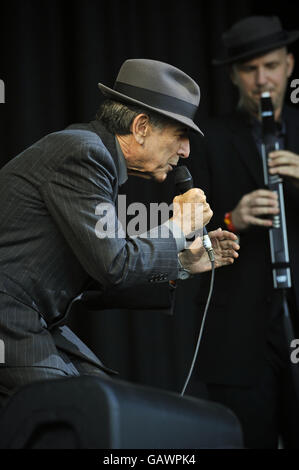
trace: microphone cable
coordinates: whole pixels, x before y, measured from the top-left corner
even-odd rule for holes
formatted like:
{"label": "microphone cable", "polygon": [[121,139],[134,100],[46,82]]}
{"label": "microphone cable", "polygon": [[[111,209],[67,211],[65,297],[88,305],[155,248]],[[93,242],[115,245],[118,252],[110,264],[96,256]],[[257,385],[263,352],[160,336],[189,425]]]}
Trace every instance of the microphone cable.
{"label": "microphone cable", "polygon": [[[205,308],[200,330],[193,358],[190,369],[180,396],[183,396],[190,380],[194,368],[201,342],[208,309],[210,304],[212,294],[214,285],[215,267],[215,257],[210,238],[209,239],[208,233],[205,227],[203,227],[203,235],[202,239],[203,245],[209,257],[211,264],[212,270],[210,283],[210,287],[208,297]],[[193,183],[193,179],[189,170],[187,167],[182,165],[176,168],[175,173],[175,185],[178,191],[182,194],[194,187]]]}
{"label": "microphone cable", "polygon": [[211,275],[209,292],[204,312],[200,330],[198,337],[196,346],[189,372],[186,379],[182,390],[180,395],[183,397],[185,393],[186,389],[188,385],[193,372],[196,361],[198,354],[202,338],[206,319],[207,314],[210,303],[214,285],[215,269],[215,261],[210,258],[212,268]]}

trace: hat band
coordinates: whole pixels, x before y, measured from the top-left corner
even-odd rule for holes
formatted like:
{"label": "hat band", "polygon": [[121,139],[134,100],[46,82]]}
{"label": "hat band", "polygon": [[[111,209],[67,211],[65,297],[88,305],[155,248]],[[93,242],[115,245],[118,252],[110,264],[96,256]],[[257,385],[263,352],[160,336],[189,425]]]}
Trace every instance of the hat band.
{"label": "hat band", "polygon": [[280,31],[275,33],[259,39],[251,42],[249,42],[241,46],[237,47],[228,48],[228,52],[230,56],[236,56],[244,54],[252,51],[254,53],[254,49],[261,46],[266,49],[269,45],[270,46],[278,41],[283,41],[288,39],[288,34],[284,31]]}
{"label": "hat band", "polygon": [[154,91],[134,86],[121,82],[117,81],[114,86],[114,90],[136,100],[140,101],[152,107],[160,109],[166,111],[176,114],[184,115],[192,120],[197,110],[197,106],[180,99]]}

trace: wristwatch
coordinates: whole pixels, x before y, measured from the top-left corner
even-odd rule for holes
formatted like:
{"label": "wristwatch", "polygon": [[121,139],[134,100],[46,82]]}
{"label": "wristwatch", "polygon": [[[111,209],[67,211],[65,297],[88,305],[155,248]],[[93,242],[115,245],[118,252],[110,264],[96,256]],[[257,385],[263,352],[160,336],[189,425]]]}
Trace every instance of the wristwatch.
{"label": "wristwatch", "polygon": [[187,269],[183,267],[182,263],[181,263],[179,255],[178,256],[179,270],[178,275],[178,279],[182,280],[186,280],[192,277],[193,277],[192,273]]}

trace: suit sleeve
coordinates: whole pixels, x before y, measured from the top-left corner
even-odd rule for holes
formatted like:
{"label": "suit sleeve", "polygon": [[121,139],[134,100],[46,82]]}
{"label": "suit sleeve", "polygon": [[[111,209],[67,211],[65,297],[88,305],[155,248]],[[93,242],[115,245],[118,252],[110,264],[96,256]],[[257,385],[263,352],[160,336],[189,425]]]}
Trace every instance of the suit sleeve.
{"label": "suit sleeve", "polygon": [[40,189],[43,198],[47,208],[72,251],[88,274],[105,288],[116,287],[124,287],[151,282],[163,282],[177,278],[178,268],[176,242],[170,230],[162,226],[146,233],[143,237],[127,238],[117,218],[115,203],[115,186],[117,182],[116,171],[112,157],[104,146],[95,142],[88,143],[84,142],[72,149],[57,168],[52,172],[48,180]]}

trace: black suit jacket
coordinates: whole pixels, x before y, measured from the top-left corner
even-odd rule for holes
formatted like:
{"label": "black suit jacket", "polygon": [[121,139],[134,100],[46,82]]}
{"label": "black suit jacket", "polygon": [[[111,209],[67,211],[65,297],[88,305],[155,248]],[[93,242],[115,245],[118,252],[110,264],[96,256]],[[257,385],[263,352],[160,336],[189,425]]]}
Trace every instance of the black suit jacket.
{"label": "black suit jacket", "polygon": [[[280,302],[280,293],[274,292],[271,267],[268,229],[253,227],[240,235],[240,255],[233,265],[216,271],[215,278],[215,286],[199,357],[197,372],[202,379],[208,382],[236,385],[251,385],[259,378],[259,368],[266,353],[266,341],[274,296]],[[252,135],[250,126],[242,113],[236,111],[234,114],[213,120],[206,126],[204,139],[193,141],[191,163],[195,184],[204,190],[214,213],[208,229],[221,227],[226,228],[224,221],[224,213],[233,210],[244,195],[258,189],[264,188],[264,182],[261,158]],[[291,182],[285,181],[285,202],[292,278],[298,305],[299,301],[299,191]],[[299,111],[287,107],[283,112],[287,130],[286,149],[299,154]],[[201,276],[200,298],[198,302],[201,315],[203,308],[202,302],[206,296],[209,282],[209,274]]]}
{"label": "black suit jacket", "polygon": [[[0,258],[1,262],[0,281],[0,338],[5,341],[5,366],[21,366],[54,367],[69,373],[72,369],[59,354],[58,348],[106,369],[99,360],[65,325],[68,313],[75,302],[88,301],[88,308],[99,310],[108,306],[134,308],[170,308],[170,298],[167,280],[176,278],[178,271],[177,250],[175,238],[164,226],[158,238],[144,238],[128,239],[119,237],[102,239],[96,235],[96,225],[99,219],[96,209],[99,203],[117,204],[120,171],[119,167],[114,136],[108,133],[97,120],[88,124],[76,125],[46,136],[9,162],[0,172]],[[144,285],[149,292],[151,286],[162,283],[165,288],[164,301],[160,295],[143,297],[140,293]],[[141,286],[137,294],[135,285]]]}

